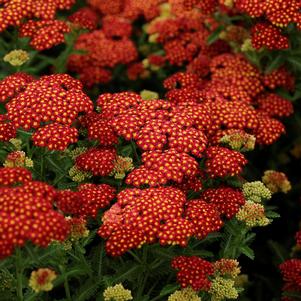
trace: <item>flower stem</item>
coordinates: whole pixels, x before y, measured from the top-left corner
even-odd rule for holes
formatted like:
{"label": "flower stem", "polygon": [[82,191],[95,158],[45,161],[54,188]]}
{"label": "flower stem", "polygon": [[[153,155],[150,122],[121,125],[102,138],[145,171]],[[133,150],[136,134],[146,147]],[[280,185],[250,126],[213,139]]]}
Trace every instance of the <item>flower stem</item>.
{"label": "flower stem", "polygon": [[23,295],[23,285],[22,281],[23,275],[22,256],[21,251],[19,248],[16,248],[16,269],[17,287],[17,299],[18,301],[22,301],[24,300]]}
{"label": "flower stem", "polygon": [[70,290],[69,284],[68,281],[68,277],[65,273],[65,271],[63,267],[61,266],[60,265],[60,270],[62,274],[64,277],[64,285],[66,297],[68,301],[72,301]]}

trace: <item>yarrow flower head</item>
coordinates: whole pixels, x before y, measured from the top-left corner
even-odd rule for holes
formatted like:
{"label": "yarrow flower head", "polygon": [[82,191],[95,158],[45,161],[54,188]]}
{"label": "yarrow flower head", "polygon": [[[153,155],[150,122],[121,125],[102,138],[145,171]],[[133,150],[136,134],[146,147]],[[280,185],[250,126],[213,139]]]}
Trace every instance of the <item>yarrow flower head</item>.
{"label": "yarrow flower head", "polygon": [[271,199],[272,195],[271,192],[262,182],[258,181],[253,181],[255,182],[248,182],[243,184],[242,190],[245,198],[249,201],[255,202],[256,203],[260,203],[264,200],[268,200]]}
{"label": "yarrow flower head", "polygon": [[196,292],[190,287],[188,287],[183,289],[175,291],[174,293],[169,296],[167,301],[201,301],[201,299]]}
{"label": "yarrow flower head", "polygon": [[30,58],[28,52],[25,51],[20,49],[16,49],[11,51],[4,56],[3,60],[13,66],[21,66],[27,62]]}
{"label": "yarrow flower head", "polygon": [[21,168],[0,168],[0,199],[1,209],[0,230],[1,234],[0,245],[0,257],[5,257],[10,255],[15,247],[21,247],[28,241],[41,247],[47,247],[53,240],[62,241],[66,238],[69,232],[69,226],[62,215],[53,209],[53,205],[56,192],[54,188],[42,182],[32,181],[31,174],[27,169]]}
{"label": "yarrow flower head", "polygon": [[194,235],[193,225],[189,220],[183,217],[186,200],[185,194],[181,190],[171,187],[160,187],[158,188],[150,188],[142,190],[138,189],[126,189],[119,193],[117,197],[117,203],[104,213],[103,223],[98,232],[100,236],[106,239],[106,250],[109,255],[118,256],[133,248],[137,248],[146,243],[154,243],[158,240],[161,245],[175,245],[186,246],[189,238]]}
{"label": "yarrow flower head", "polygon": [[103,295],[104,301],[126,301],[133,300],[133,298],[130,290],[125,289],[121,283],[119,284],[114,285],[116,286],[107,287],[103,293]]}
{"label": "yarrow flower head", "polygon": [[270,222],[270,221],[265,215],[265,211],[264,206],[258,203],[255,203],[251,201],[247,201],[243,207],[241,207],[236,215],[236,218],[240,221],[244,222],[249,228],[261,226],[267,226]]}
{"label": "yarrow flower head", "polygon": [[233,150],[241,152],[251,151],[254,150],[255,146],[256,137],[245,132],[240,130],[233,130],[226,134],[220,139],[220,143],[225,144],[231,148]]}
{"label": "yarrow flower head", "polygon": [[82,217],[66,217],[67,222],[70,226],[70,232],[67,239],[63,242],[63,243],[65,250],[70,250],[68,249],[72,248],[72,244],[77,242],[81,239],[86,237],[89,235],[89,231],[87,227],[87,223],[85,219]]}
{"label": "yarrow flower head", "polygon": [[223,186],[216,188],[211,188],[207,189],[202,193],[200,197],[209,203],[214,205],[217,211],[224,215],[229,219],[231,219],[245,203],[245,199],[243,194],[239,189],[235,189],[231,187],[224,187]]}
{"label": "yarrow flower head", "polygon": [[182,288],[185,288],[191,286],[193,290],[198,291],[202,290],[206,291],[210,290],[211,282],[209,278],[214,272],[213,264],[196,256],[178,256],[172,259],[172,267],[178,271],[177,276],[177,280],[180,284]]}
{"label": "yarrow flower head", "polygon": [[263,176],[262,179],[263,183],[267,186],[269,190],[273,193],[281,192],[286,193],[290,191],[291,189],[291,185],[287,177],[284,173],[275,171],[273,170],[268,170],[266,171],[265,171]]}
{"label": "yarrow flower head", "polygon": [[69,169],[69,175],[72,179],[72,181],[77,182],[82,182],[86,180],[87,179],[91,178],[93,176],[91,172],[88,172],[80,170],[75,164],[74,166]]}
{"label": "yarrow flower head", "polygon": [[99,210],[108,206],[115,197],[115,189],[107,184],[96,184],[88,183],[79,185],[78,191],[64,190],[59,191],[56,196],[56,204],[58,208],[62,211],[67,214],[72,214],[79,217],[85,217],[90,216],[96,218]]}
{"label": "yarrow flower head", "polygon": [[114,163],[114,168],[110,175],[115,175],[113,176],[117,179],[121,179],[125,178],[127,172],[128,172],[134,169],[133,160],[132,158],[128,157],[117,156],[117,157]]}
{"label": "yarrow flower head", "polygon": [[214,301],[221,301],[225,299],[237,299],[238,297],[238,292],[236,288],[235,287],[235,281],[231,279],[227,279],[219,276],[216,276],[212,281],[209,291],[208,291],[211,296],[211,300]]}
{"label": "yarrow flower head", "polygon": [[284,284],[282,288],[283,291],[301,292],[301,283],[300,279],[301,275],[301,260],[299,259],[290,259],[283,262],[283,263],[279,265],[279,268],[281,272],[283,278]]}
{"label": "yarrow flower head", "polygon": [[234,259],[229,259],[223,258],[213,263],[214,267],[215,274],[222,276],[229,276],[233,279],[238,278],[236,277],[240,274],[241,270],[239,266],[239,262],[238,261]]}
{"label": "yarrow flower head", "polygon": [[8,154],[5,161],[3,165],[5,167],[23,167],[32,168],[33,166],[33,162],[30,158],[26,157],[26,156],[25,152],[21,151],[15,151]]}
{"label": "yarrow flower head", "polygon": [[65,21],[57,20],[47,20],[37,21],[31,20],[21,26],[19,31],[20,37],[28,37],[31,39],[30,44],[34,49],[41,51],[51,48],[62,43],[65,41],[64,34],[69,33],[71,29]]}
{"label": "yarrow flower head", "polygon": [[236,151],[225,148],[223,147],[213,146],[206,149],[206,171],[211,178],[230,176],[235,176],[242,172],[242,167],[248,163],[244,156],[240,153]]}
{"label": "yarrow flower head", "polygon": [[53,282],[57,277],[56,273],[52,270],[48,268],[39,268],[38,270],[34,271],[32,271],[29,281],[29,286],[37,293],[44,291],[48,291],[52,290],[53,286]]}
{"label": "yarrow flower head", "polygon": [[76,157],[75,162],[75,166],[80,170],[87,172],[91,172],[95,176],[102,176],[109,175],[113,171],[114,167],[114,163],[116,159],[117,154],[115,148],[91,148],[87,150],[87,151]]}

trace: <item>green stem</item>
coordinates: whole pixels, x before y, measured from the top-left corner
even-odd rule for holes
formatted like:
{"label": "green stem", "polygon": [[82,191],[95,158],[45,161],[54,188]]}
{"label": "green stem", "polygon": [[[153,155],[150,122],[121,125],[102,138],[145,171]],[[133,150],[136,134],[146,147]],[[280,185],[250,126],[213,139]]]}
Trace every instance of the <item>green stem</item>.
{"label": "green stem", "polygon": [[137,152],[137,147],[134,141],[132,139],[131,142],[130,141],[132,148],[135,158],[136,161],[140,166],[141,162],[140,158]]}
{"label": "green stem", "polygon": [[16,248],[16,269],[17,287],[17,299],[18,301],[22,301],[24,300],[23,293],[23,282],[22,284],[23,273],[22,258],[21,250],[18,248]]}
{"label": "green stem", "polygon": [[63,267],[61,266],[59,267],[61,272],[64,277],[64,285],[66,297],[68,301],[72,301],[70,290],[68,279],[68,277],[66,273],[65,275],[65,271]]}
{"label": "green stem", "polygon": [[103,258],[104,248],[104,244],[102,241],[100,248],[100,254],[98,268],[98,274],[97,272],[98,277],[100,277],[102,273],[102,266]]}

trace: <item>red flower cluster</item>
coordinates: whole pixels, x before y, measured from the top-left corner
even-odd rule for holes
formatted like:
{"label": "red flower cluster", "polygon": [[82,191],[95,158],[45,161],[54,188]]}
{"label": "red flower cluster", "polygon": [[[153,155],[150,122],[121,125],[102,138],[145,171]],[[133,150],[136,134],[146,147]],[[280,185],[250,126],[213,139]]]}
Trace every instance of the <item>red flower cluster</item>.
{"label": "red flower cluster", "polygon": [[195,237],[199,239],[205,238],[209,233],[218,231],[222,228],[223,222],[220,217],[220,213],[219,213],[215,204],[209,204],[201,199],[195,199],[188,202],[185,213],[185,218],[188,219],[193,226],[194,232]]}
{"label": "red flower cluster", "polygon": [[13,124],[9,122],[6,115],[0,115],[0,141],[8,141],[11,139],[16,137],[17,131],[16,133],[16,128]]}
{"label": "red flower cluster", "polygon": [[266,94],[264,94],[259,96],[256,101],[260,110],[268,114],[269,116],[274,117],[287,117],[293,113],[293,107],[292,102],[291,102],[276,94],[270,93]]}
{"label": "red flower cluster", "polygon": [[78,10],[70,16],[69,15],[68,20],[74,24],[74,25],[87,29],[91,31],[96,29],[98,24],[99,20],[97,13],[92,9],[88,7],[84,7]]}
{"label": "red flower cluster", "polygon": [[[135,46],[128,36],[128,26],[132,26],[126,22],[119,22],[115,20],[115,23],[110,19],[104,23],[104,30],[97,30],[87,33],[81,35],[76,42],[75,49],[87,51],[86,55],[76,54],[70,56],[68,65],[70,70],[78,73],[82,82],[87,86],[91,86],[97,83],[105,83],[109,81],[111,77],[111,69],[120,64],[128,64],[136,60],[138,54]],[[116,35],[119,39],[115,38]]]}
{"label": "red flower cluster", "polygon": [[[283,278],[284,284],[282,288],[283,291],[294,292],[301,292],[301,260],[299,259],[289,259],[282,263],[279,267],[280,270]],[[293,299],[284,297],[281,299],[284,301],[290,301]]]}
{"label": "red flower cluster", "polygon": [[288,26],[291,23],[296,23],[299,29],[301,28],[301,15],[300,11],[301,7],[300,1],[296,0],[287,1],[285,0],[275,0],[271,1],[265,0],[261,1],[253,0],[236,0],[235,3],[236,8],[241,11],[248,14],[252,17],[265,17],[265,21],[256,24],[252,29],[252,44],[254,48],[259,49],[264,46],[270,49],[284,49],[289,47],[288,38],[282,34],[281,29]]}
{"label": "red flower cluster", "polygon": [[[139,246],[144,243],[154,243],[157,239],[162,244],[178,244],[185,246],[189,237],[193,234],[192,226],[182,216],[186,199],[184,193],[177,189],[171,187],[165,188],[151,188],[143,190],[137,189],[126,189],[119,193],[117,197],[117,203],[106,212],[103,220],[103,224],[99,230],[99,235],[107,239],[106,246],[107,253],[113,256],[119,256],[128,250]],[[136,239],[125,240],[124,237],[131,237]]]}
{"label": "red flower cluster", "polygon": [[187,288],[185,287],[191,286],[196,292],[201,290],[208,291],[210,288],[211,282],[208,278],[214,273],[214,269],[213,264],[196,256],[190,256],[192,257],[184,256],[176,256],[172,261],[172,268],[179,270],[177,273],[177,280],[180,284],[182,288]]}
{"label": "red flower cluster", "polygon": [[62,151],[66,149],[70,144],[77,142],[78,138],[78,132],[76,128],[72,128],[66,125],[62,125],[57,123],[51,123],[37,129],[37,131],[33,134],[32,138],[34,145],[41,147],[46,147],[50,150],[58,150]]}
{"label": "red flower cluster", "polygon": [[69,33],[70,29],[67,23],[63,21],[57,20],[49,20],[35,21],[31,20],[21,26],[19,31],[20,37],[29,37],[31,40],[30,45],[35,49],[40,51],[48,49],[59,44],[64,43],[65,39],[64,38],[64,34]]}
{"label": "red flower cluster", "polygon": [[160,186],[165,184],[169,181],[173,181],[179,183],[183,181],[184,176],[188,177],[196,175],[198,168],[198,164],[196,160],[183,152],[179,152],[174,149],[170,149],[163,152],[158,150],[156,151],[146,152],[142,154],[142,160],[143,164],[138,168],[137,168],[128,175],[126,179],[126,183],[138,187],[143,185],[156,186]]}
{"label": "red flower cluster", "polygon": [[88,3],[94,8],[100,11],[104,15],[117,15],[128,19],[132,21],[138,18],[138,17],[142,16],[146,19],[151,19],[158,15],[159,12],[158,7],[160,3],[165,2],[162,0],[151,0],[147,1],[141,0],[118,0],[114,1],[108,0],[88,0]]}
{"label": "red flower cluster", "polygon": [[18,72],[4,78],[4,79],[0,81],[0,102],[5,102],[13,98],[19,93],[26,88],[26,87],[30,82],[35,81],[33,77],[25,73],[19,72]]}
{"label": "red flower cluster", "polygon": [[172,11],[176,14],[183,14],[183,11],[189,11],[193,9],[193,8],[197,8],[201,10],[203,14],[211,14],[217,9],[218,5],[218,0],[169,0],[168,2],[170,3],[172,7]]}
{"label": "red flower cluster", "polygon": [[49,0],[45,1],[41,0],[28,0],[24,1],[20,0],[6,0],[1,2],[3,6],[0,11],[0,31],[4,30],[10,26],[17,26],[21,24],[24,19],[34,19],[36,18],[46,20],[51,20],[55,18],[56,11],[64,9],[70,9],[75,2],[75,0]]}
{"label": "red flower cluster", "polygon": [[[0,257],[5,257],[10,255],[15,247],[23,246],[27,240],[41,247],[46,247],[54,240],[62,241],[67,237],[69,230],[68,224],[65,220],[64,216],[53,210],[52,206],[56,192],[52,187],[44,183],[31,180],[31,175],[26,169],[18,168],[0,168],[0,203],[1,207],[0,212]],[[20,185],[16,186],[17,182]]]}
{"label": "red flower cluster", "polygon": [[[39,129],[33,137],[37,145],[47,147],[51,149],[65,149],[69,143],[76,142],[77,130],[68,127],[73,123],[80,112],[89,112],[93,110],[93,102],[82,92],[82,84],[77,80],[66,74],[60,74],[41,77],[39,80],[33,80],[31,77],[21,74],[17,76],[11,76],[0,82],[0,85],[7,84],[3,94],[3,100],[9,100],[6,104],[7,114],[7,119],[1,127],[11,128],[9,132],[13,132],[13,127],[17,128],[21,127],[27,130],[32,128]],[[50,123],[54,124],[48,124],[41,128],[44,123]],[[13,81],[17,78],[16,82]]]}
{"label": "red flower cluster", "polygon": [[251,29],[252,45],[253,47],[258,50],[262,48],[263,47],[265,47],[270,50],[279,49],[285,49],[289,48],[289,40],[287,36],[282,35],[281,30],[274,26],[268,23],[258,23]]}
{"label": "red flower cluster", "polygon": [[79,170],[91,172],[95,176],[105,176],[110,174],[114,168],[114,163],[117,156],[115,148],[91,148],[77,157],[76,158],[76,166]]}
{"label": "red flower cluster", "polygon": [[287,27],[291,23],[297,23],[300,27],[300,11],[301,5],[298,0],[290,0],[289,2],[285,0],[271,0],[273,1],[265,0],[260,1],[254,0],[236,0],[235,3],[236,7],[242,11],[248,13],[252,17],[260,17],[264,15],[273,25],[280,27]]}
{"label": "red flower cluster", "polygon": [[[284,87],[291,90],[294,86],[294,79],[285,69],[281,68],[267,75],[263,75],[240,55],[226,54],[222,54],[211,59],[210,63],[211,79],[204,81],[195,77],[195,74],[184,76],[180,73],[165,80],[165,86],[172,89],[167,94],[167,99],[174,103],[184,103],[187,107],[187,103],[201,103],[206,107],[208,119],[206,135],[209,143],[218,141],[223,130],[238,129],[243,130],[247,133],[255,136],[258,144],[270,144],[276,141],[284,131],[284,127],[281,122],[271,117],[279,117],[291,115],[293,109],[291,103],[284,99],[270,92],[270,89],[274,89],[277,87]],[[265,88],[269,91],[267,94]]]}
{"label": "red flower cluster", "polygon": [[76,192],[68,190],[63,190],[58,192],[56,196],[55,202],[57,207],[66,214],[72,214],[76,216],[84,217],[91,216],[94,218],[97,216],[99,209],[106,208],[115,197],[115,189],[107,184],[81,184]]}
{"label": "red flower cluster", "polygon": [[228,187],[220,187],[218,188],[210,188],[206,190],[202,193],[200,197],[210,204],[214,204],[219,212],[224,215],[229,219],[233,218],[239,210],[241,206],[245,204],[245,199],[241,190]]}
{"label": "red flower cluster", "polygon": [[206,41],[210,33],[204,24],[203,19],[201,14],[194,14],[189,16],[180,16],[176,18],[171,18],[154,20],[148,27],[148,34],[154,37],[155,41],[162,44],[166,54],[166,59],[173,65],[182,66],[183,64],[191,62],[199,53],[207,49]]}
{"label": "red flower cluster", "polygon": [[202,239],[212,232],[219,230],[223,224],[218,210],[214,203],[210,204],[202,200],[197,200],[187,201],[184,193],[180,190],[173,187],[160,187],[156,188],[150,188],[142,190],[138,189],[126,189],[119,193],[117,197],[117,203],[104,213],[103,220],[103,224],[99,230],[99,235],[107,240],[106,245],[107,253],[113,256],[119,256],[130,249],[139,247],[145,243],[153,243],[157,241],[162,245],[177,244],[181,246],[186,246],[189,238],[193,236]]}
{"label": "red flower cluster", "polygon": [[244,155],[236,151],[226,148],[217,146],[213,146],[206,149],[206,171],[211,178],[233,176],[240,174],[242,171],[243,166],[247,164],[247,160],[245,159]]}

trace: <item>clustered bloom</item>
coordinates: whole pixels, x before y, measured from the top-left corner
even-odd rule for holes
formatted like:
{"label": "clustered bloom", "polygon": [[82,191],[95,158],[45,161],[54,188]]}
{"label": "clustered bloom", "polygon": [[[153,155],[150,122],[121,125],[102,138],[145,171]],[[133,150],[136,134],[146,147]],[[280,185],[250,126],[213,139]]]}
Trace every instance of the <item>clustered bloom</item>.
{"label": "clustered bloom", "polygon": [[209,291],[208,291],[211,295],[211,300],[214,301],[221,301],[227,299],[237,299],[238,297],[238,292],[234,285],[235,285],[235,281],[231,279],[227,279],[219,276],[216,276],[212,281]]}
{"label": "clustered bloom", "polygon": [[74,24],[76,26],[87,29],[91,31],[96,29],[99,22],[97,13],[92,9],[88,7],[84,7],[78,10],[70,16],[69,15],[68,20]]}
{"label": "clustered bloom", "polygon": [[240,153],[233,150],[230,150],[226,148],[215,146],[209,147],[206,151],[206,170],[210,177],[212,178],[230,176],[234,176],[240,174],[242,171],[243,166],[247,164],[247,161],[244,156]]}
{"label": "clustered bloom", "polygon": [[66,74],[60,74],[44,76],[37,80],[23,73],[18,73],[4,79],[0,83],[4,88],[1,92],[1,100],[6,103],[7,114],[5,115],[6,119],[0,121],[0,134],[3,127],[7,129],[8,133],[3,136],[2,140],[7,140],[14,138],[16,129],[21,127],[26,130],[37,129],[32,138],[37,146],[48,147],[49,149],[64,150],[69,144],[77,141],[77,130],[70,127],[77,117],[80,112],[89,112],[93,110],[93,103],[89,98],[82,90],[82,84],[77,80]]}
{"label": "clustered bloom", "polygon": [[[301,260],[299,259],[289,259],[280,264],[279,268],[281,272],[283,278],[284,284],[282,288],[283,291],[294,292],[301,292]],[[292,299],[286,299],[283,297],[283,301],[289,301]]]}
{"label": "clustered bloom", "polygon": [[7,27],[12,26],[18,26],[22,23],[24,19],[36,19],[36,18],[44,20],[54,20],[55,16],[57,10],[70,9],[75,2],[75,0],[50,0],[46,1],[40,0],[28,0],[24,1],[16,0],[9,0],[5,1],[1,1],[3,5],[0,12],[0,32],[4,31]]}
{"label": "clustered bloom", "polygon": [[281,192],[286,193],[290,191],[291,189],[291,185],[287,177],[284,173],[275,171],[273,170],[266,170],[262,178],[263,183],[267,186],[269,190],[273,193]]}
{"label": "clustered bloom", "polygon": [[[115,25],[114,29],[110,28],[110,30],[105,28],[80,35],[75,44],[75,49],[86,51],[85,55],[77,54],[70,55],[68,65],[70,70],[78,73],[82,82],[87,86],[90,87],[97,83],[106,83],[111,80],[112,70],[117,64],[129,64],[133,62],[137,59],[138,54],[135,46],[128,36],[128,31],[124,32],[120,32],[119,29],[124,27],[124,21],[112,23],[118,17],[113,17],[113,19],[104,24]],[[130,25],[130,33],[131,31],[131,25],[125,22],[125,25]],[[119,30],[116,32],[112,31],[115,29]]]}
{"label": "clustered bloom", "polygon": [[29,286],[37,293],[44,291],[48,291],[52,290],[53,286],[53,282],[57,277],[56,273],[52,270],[48,268],[39,268],[38,270],[32,271],[29,281]]}
{"label": "clustered bloom", "polygon": [[220,138],[219,142],[226,145],[232,149],[233,150],[241,152],[252,151],[255,147],[255,143],[256,139],[254,135],[251,135],[241,130],[229,130],[224,132],[225,135]]}
{"label": "clustered bloom", "polygon": [[65,21],[57,20],[45,20],[37,21],[31,20],[21,26],[19,33],[20,37],[28,37],[31,39],[30,44],[33,48],[40,51],[48,49],[59,44],[64,43],[65,39],[63,35],[70,32],[70,28]]}
{"label": "clustered bloom", "polygon": [[30,172],[23,168],[0,168],[0,202],[1,206],[0,215],[0,230],[1,234],[0,247],[0,257],[4,257],[8,256],[13,252],[14,248],[22,246],[29,240],[33,243],[42,247],[46,247],[54,240],[63,241],[67,236],[69,231],[69,227],[63,215],[53,210],[53,204],[56,192],[53,188],[45,183],[32,180]]}
{"label": "clustered bloom", "polygon": [[235,189],[231,187],[222,187],[217,188],[211,188],[207,189],[201,194],[201,198],[210,204],[214,204],[216,208],[220,213],[224,215],[229,219],[231,219],[245,203],[245,197],[239,189]]}
{"label": "clustered bloom", "polygon": [[248,182],[243,184],[242,191],[245,198],[249,201],[255,202],[256,203],[260,203],[264,200],[268,200],[271,199],[272,195],[271,192],[262,182],[258,181],[253,181],[255,182]]}
{"label": "clustered bloom", "polygon": [[252,28],[251,35],[252,41],[252,45],[255,49],[259,50],[263,47],[265,47],[270,50],[278,50],[285,49],[289,48],[289,40],[287,36],[282,35],[281,30],[271,24],[267,23],[258,23]]}
{"label": "clustered bloom", "polygon": [[196,256],[178,256],[172,259],[172,267],[178,270],[177,275],[177,280],[180,284],[182,288],[185,288],[191,286],[193,290],[197,291],[201,290],[208,291],[211,286],[211,281],[209,280],[209,276],[213,275],[214,271],[213,264]]}
{"label": "clustered bloom", "polygon": [[127,172],[128,172],[134,169],[133,160],[131,157],[127,157],[117,156],[117,157],[114,163],[114,168],[110,175],[115,175],[113,176],[117,179],[121,179],[125,178]]}
{"label": "clustered bloom", "polygon": [[8,154],[3,165],[5,167],[23,167],[32,168],[33,166],[33,162],[30,158],[26,157],[26,153],[22,151],[15,151]]}
{"label": "clustered bloom", "polygon": [[64,190],[60,190],[57,194],[55,200],[56,206],[62,211],[66,214],[70,214],[81,217],[85,217],[90,216],[96,218],[99,210],[108,206],[115,197],[115,188],[112,187],[106,184],[94,184],[88,183],[79,185],[78,191]]}
{"label": "clustered bloom", "polygon": [[169,296],[167,301],[201,301],[201,299],[194,290],[190,287],[186,287],[186,288],[179,290],[175,291],[174,293]]}
{"label": "clustered bloom", "polygon": [[130,290],[125,289],[121,283],[120,283],[113,286],[107,287],[103,293],[103,295],[104,301],[126,301],[133,300],[133,298]]}
{"label": "clustered bloom", "polygon": [[214,269],[216,274],[224,276],[229,276],[234,279],[239,275],[241,271],[239,266],[239,262],[238,261],[234,259],[230,259],[222,258],[214,263]]}
{"label": "clustered bloom", "polygon": [[86,172],[91,172],[95,176],[105,176],[110,174],[114,170],[115,161],[117,157],[116,150],[113,148],[91,148],[87,150],[87,151],[76,157],[75,162],[75,166],[80,170]]}
{"label": "clustered bloom", "polygon": [[158,188],[151,188],[143,190],[137,189],[125,189],[117,195],[117,203],[112,206],[109,210],[105,212],[103,219],[103,224],[97,233],[106,240],[106,250],[109,255],[116,256],[121,255],[130,249],[139,247],[145,243],[153,243],[159,240],[160,244],[164,245],[171,244],[187,245],[187,240],[193,235],[193,231],[191,223],[182,217],[186,198],[183,192],[173,187],[162,187]]}
{"label": "clustered bloom", "polygon": [[241,207],[236,215],[237,220],[238,220],[245,223],[247,227],[253,228],[251,227],[266,226],[270,223],[270,221],[265,215],[265,210],[263,205],[258,203],[255,203],[251,201],[247,201],[244,206]]}
{"label": "clustered bloom", "polygon": [[4,61],[7,62],[13,66],[21,66],[27,62],[30,59],[29,56],[28,52],[25,51],[20,49],[15,49],[17,50],[13,50],[6,54],[3,58]]}
{"label": "clustered bloom", "polygon": [[36,131],[32,136],[33,144],[40,147],[46,147],[50,150],[64,150],[71,144],[77,142],[78,138],[78,132],[76,128],[72,128],[66,125],[62,125],[58,123],[52,123],[39,128]]}

